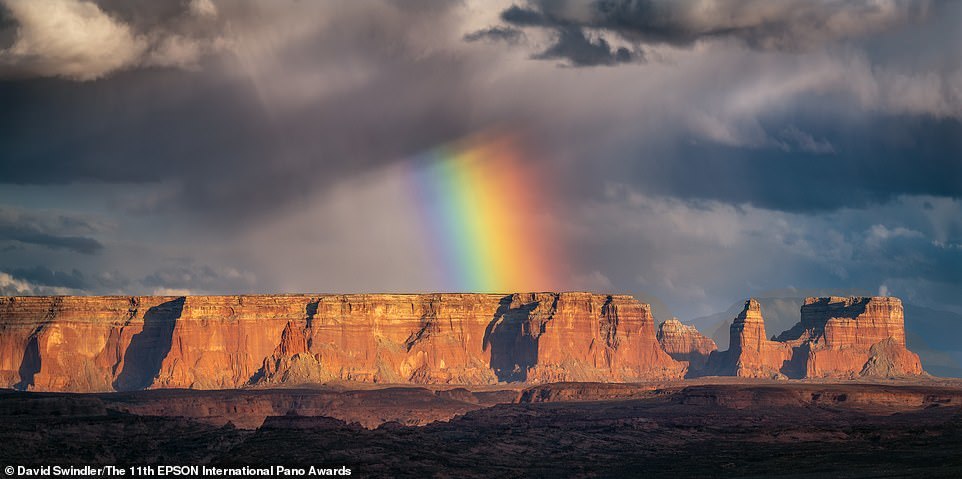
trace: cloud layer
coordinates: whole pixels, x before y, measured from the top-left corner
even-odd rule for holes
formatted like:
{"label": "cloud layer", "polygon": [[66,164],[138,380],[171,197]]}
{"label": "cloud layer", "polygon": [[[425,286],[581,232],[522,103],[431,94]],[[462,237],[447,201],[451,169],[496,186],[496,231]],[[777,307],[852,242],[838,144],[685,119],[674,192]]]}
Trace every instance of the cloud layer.
{"label": "cloud layer", "polygon": [[67,216],[58,216],[51,218],[47,218],[32,214],[7,209],[0,207],[0,242],[8,242],[33,245],[49,249],[62,249],[86,255],[96,254],[103,249],[103,245],[95,239],[82,234],[95,231],[97,228],[84,220]]}
{"label": "cloud layer", "polygon": [[461,2],[150,2],[57,0],[46,2],[3,0],[0,17],[0,268],[0,288],[7,292],[82,291],[96,293],[444,290],[431,273],[437,266],[405,201],[404,171],[425,162],[422,153],[477,132],[497,128],[515,132],[533,154],[523,159],[557,195],[527,233],[570,246],[557,288],[641,291],[662,299],[674,313],[687,318],[723,309],[748,293],[786,287],[885,290],[930,307],[961,311],[959,247],[962,242],[962,62],[957,53],[962,5],[954,2],[482,1]]}
{"label": "cloud layer", "polygon": [[696,42],[730,39],[739,41],[754,49],[799,51],[851,38],[856,38],[899,27],[924,18],[930,9],[927,1],[901,2],[893,0],[887,1],[814,2],[803,0],[789,0],[780,2],[707,0],[598,0],[588,1],[566,0],[533,0],[523,6],[513,5],[502,12],[501,19],[508,24],[521,27],[535,27],[554,30],[557,42],[535,58],[565,58],[579,66],[604,64],[632,60],[630,48],[622,47],[613,50],[603,37],[591,42],[585,32],[600,31],[636,46],[661,44],[684,47],[693,46]]}
{"label": "cloud layer", "polygon": [[[7,30],[12,31],[13,42],[10,46],[0,49],[0,75],[12,77],[60,77],[82,81],[94,80],[125,69],[159,66],[164,67],[194,67],[202,56],[224,46],[219,39],[188,35],[168,30],[159,25],[152,25],[149,30],[140,31],[128,24],[115,13],[111,14],[92,1],[80,0],[52,0],[48,1],[4,0],[1,4],[9,18]],[[218,10],[210,0],[191,0],[177,21],[181,26],[199,32],[201,27],[212,26]]]}

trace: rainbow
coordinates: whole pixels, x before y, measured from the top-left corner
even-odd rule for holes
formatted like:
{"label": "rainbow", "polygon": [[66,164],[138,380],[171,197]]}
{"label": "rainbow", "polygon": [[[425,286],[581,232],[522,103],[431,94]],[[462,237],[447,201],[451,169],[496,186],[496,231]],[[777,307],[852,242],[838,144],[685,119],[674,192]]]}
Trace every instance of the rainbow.
{"label": "rainbow", "polygon": [[544,178],[538,178],[524,161],[517,139],[509,136],[485,134],[436,148],[416,158],[409,170],[411,193],[416,205],[427,254],[437,259],[443,287],[450,291],[497,292],[546,290],[559,283],[556,272],[558,247],[553,236],[542,228],[549,212]]}

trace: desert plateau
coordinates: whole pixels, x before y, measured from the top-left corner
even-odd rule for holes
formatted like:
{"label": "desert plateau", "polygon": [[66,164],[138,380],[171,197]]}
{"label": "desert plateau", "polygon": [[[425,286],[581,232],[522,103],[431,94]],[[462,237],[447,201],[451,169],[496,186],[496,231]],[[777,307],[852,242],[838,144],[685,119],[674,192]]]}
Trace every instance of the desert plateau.
{"label": "desert plateau", "polygon": [[737,477],[831,474],[835,477],[875,477],[887,473],[951,477],[962,472],[962,381],[932,377],[922,370],[918,356],[905,348],[902,302],[892,297],[814,297],[804,300],[797,325],[769,339],[759,303],[751,298],[730,324],[730,347],[723,352],[693,327],[670,319],[656,327],[648,305],[628,296],[576,293],[461,294],[271,295],[158,297],[0,297],[0,362],[7,392],[0,392],[0,463],[185,464],[236,467],[264,464],[345,466],[361,477],[663,477],[707,474]]}
{"label": "desert plateau", "polygon": [[962,0],[0,0],[0,477],[142,478],[189,477],[532,478],[962,478]]}

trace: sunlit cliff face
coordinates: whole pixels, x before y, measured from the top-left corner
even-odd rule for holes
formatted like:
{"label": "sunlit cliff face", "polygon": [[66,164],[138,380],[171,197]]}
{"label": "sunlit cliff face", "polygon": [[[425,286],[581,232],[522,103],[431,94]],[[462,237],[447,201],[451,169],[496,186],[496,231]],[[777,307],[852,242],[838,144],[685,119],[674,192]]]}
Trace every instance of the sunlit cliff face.
{"label": "sunlit cliff face", "polygon": [[232,389],[287,386],[345,381],[387,384],[430,384],[489,385],[502,383],[615,382],[666,380],[715,375],[760,378],[814,378],[905,377],[923,374],[918,355],[906,349],[902,304],[897,298],[809,298],[801,309],[801,320],[791,330],[768,340],[759,303],[752,299],[732,322],[730,348],[721,352],[689,326],[682,335],[666,335],[667,322],[657,330],[649,306],[629,296],[569,292],[563,293],[484,294],[472,293],[316,295],[112,296],[0,297],[0,387],[24,390],[88,392],[154,389]]}

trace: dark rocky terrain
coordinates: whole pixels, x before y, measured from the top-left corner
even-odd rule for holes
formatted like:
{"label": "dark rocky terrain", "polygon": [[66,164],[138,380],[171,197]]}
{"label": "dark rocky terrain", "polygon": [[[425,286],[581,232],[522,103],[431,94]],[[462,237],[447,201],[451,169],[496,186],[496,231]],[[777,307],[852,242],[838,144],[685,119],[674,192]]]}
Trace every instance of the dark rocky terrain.
{"label": "dark rocky terrain", "polygon": [[872,383],[747,381],[730,378],[707,378],[697,381],[639,384],[565,383],[536,386],[522,391],[407,388],[223,391],[157,391],[93,394],[0,392],[0,464],[131,464],[302,465],[349,466],[357,477],[957,477],[962,474],[962,384],[934,379]]}
{"label": "dark rocky terrain", "polygon": [[357,477],[556,477],[829,476],[833,477],[962,476],[962,382],[934,378],[923,371],[917,355],[906,349],[902,302],[890,297],[808,298],[800,308],[800,320],[790,330],[768,339],[760,303],[751,298],[731,323],[729,347],[725,352],[691,326],[669,321],[656,330],[650,307],[628,296],[585,293],[493,294],[254,295],[167,297],[0,297],[0,387],[0,461],[0,465],[175,465],[349,467]]}

